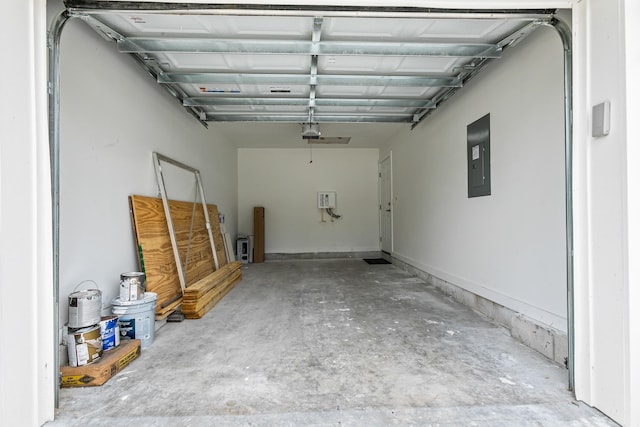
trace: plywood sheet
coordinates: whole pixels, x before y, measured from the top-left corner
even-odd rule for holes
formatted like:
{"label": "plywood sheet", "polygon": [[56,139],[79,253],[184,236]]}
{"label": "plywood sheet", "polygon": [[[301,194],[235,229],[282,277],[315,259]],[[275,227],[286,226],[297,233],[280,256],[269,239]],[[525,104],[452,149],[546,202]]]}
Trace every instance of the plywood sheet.
{"label": "plywood sheet", "polygon": [[177,268],[175,263],[166,219],[164,213],[161,199],[138,196],[130,196],[130,203],[132,219],[138,252],[140,267],[146,274],[146,290],[158,293],[156,308],[156,315],[164,316],[163,310],[169,303],[181,302],[182,295]]}
{"label": "plywood sheet", "polygon": [[[146,290],[158,293],[156,316],[162,318],[169,314],[182,301],[182,293],[162,201],[158,198],[133,195],[130,199],[132,217],[139,257],[147,277]],[[202,204],[196,204],[194,210],[194,203],[169,200],[169,205],[174,226],[177,244],[182,264],[186,261],[185,281],[187,286],[205,277],[216,270],[215,264],[206,227]],[[220,266],[227,264],[219,223],[217,205],[208,204],[208,210],[212,232]]]}
{"label": "plywood sheet", "polygon": [[224,233],[224,240],[226,248],[227,254],[227,258],[229,262],[234,262],[236,261],[233,247],[233,243],[229,234],[230,233]]}
{"label": "plywood sheet", "polygon": [[219,222],[219,212],[217,206],[212,204],[208,204],[208,212],[212,229],[212,233],[215,247],[220,267],[227,264],[228,262],[224,247],[224,238],[222,232],[221,226]]}

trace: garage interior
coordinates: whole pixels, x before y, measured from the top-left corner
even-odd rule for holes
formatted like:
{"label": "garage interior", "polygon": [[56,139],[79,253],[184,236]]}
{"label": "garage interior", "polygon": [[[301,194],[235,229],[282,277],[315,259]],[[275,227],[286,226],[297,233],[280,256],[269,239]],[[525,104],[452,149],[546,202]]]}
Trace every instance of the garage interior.
{"label": "garage interior", "polygon": [[[201,170],[208,200],[217,204],[231,234],[251,233],[253,206],[266,206],[266,264],[245,265],[243,281],[203,320],[159,326],[155,345],[118,378],[101,388],[62,390],[58,422],[72,425],[89,419],[79,412],[83,402],[102,408],[91,413],[97,426],[133,419],[149,425],[169,424],[177,420],[150,414],[164,403],[122,417],[128,378],[141,393],[159,394],[148,387],[150,372],[179,373],[166,353],[187,348],[183,336],[212,335],[232,345],[238,323],[269,323],[232,352],[240,367],[257,347],[267,350],[250,377],[235,371],[229,382],[266,381],[291,373],[293,382],[270,394],[250,396],[259,383],[238,391],[240,398],[225,396],[230,384],[208,384],[217,403],[198,419],[178,410],[181,422],[196,424],[388,424],[459,423],[462,417],[484,423],[531,419],[560,424],[568,421],[608,425],[609,419],[573,399],[567,388],[567,287],[564,134],[563,47],[551,24],[557,15],[570,20],[569,12],[546,9],[517,11],[423,10],[411,8],[297,7],[215,6],[167,14],[136,2],[68,2],[72,18],[62,34],[60,69],[60,174],[59,325],[65,324],[66,297],[83,279],[98,282],[107,300],[116,295],[118,274],[138,267],[127,200],[130,194],[158,195],[150,153],[159,151]],[[467,195],[467,126],[488,113],[491,117],[491,194],[477,199]],[[484,368],[495,376],[474,388],[460,371],[454,374],[463,386],[450,395],[414,393],[413,382],[435,383],[455,367],[419,366],[417,355],[431,351],[460,356],[452,360],[477,376]],[[338,338],[351,339],[344,325],[351,321],[376,325],[364,332],[375,345],[351,351]],[[325,395],[295,401],[295,375],[305,371]],[[335,191],[340,218],[332,221],[315,205],[318,191]],[[216,346],[200,360],[211,365],[211,379],[232,365],[211,360],[225,350]],[[406,335],[399,344],[382,331],[383,323],[400,322]],[[374,356],[385,359],[377,376],[368,379],[360,369]],[[359,258],[382,252],[394,265],[368,266]],[[332,315],[338,331],[308,336],[306,328],[330,325]],[[298,359],[286,350],[315,341],[309,352]],[[170,193],[185,200],[192,186],[181,181]],[[500,377],[514,353],[527,362]],[[532,392],[515,393],[520,400],[506,402],[513,382]],[[407,402],[387,391],[404,385],[408,381]],[[336,305],[351,297],[350,306],[309,307],[315,299]],[[464,401],[488,389],[497,390],[485,400]],[[302,367],[302,371],[282,372],[282,361]],[[462,335],[481,337],[445,348]],[[198,389],[182,390],[206,406]],[[393,211],[385,224],[383,201]],[[498,365],[470,363],[483,358]],[[390,341],[401,349],[387,353]],[[386,390],[379,395],[369,391],[377,386]],[[357,311],[352,320],[341,309]],[[362,380],[350,389],[349,377]],[[409,380],[409,365],[419,371]],[[323,377],[339,383],[322,385]]]}

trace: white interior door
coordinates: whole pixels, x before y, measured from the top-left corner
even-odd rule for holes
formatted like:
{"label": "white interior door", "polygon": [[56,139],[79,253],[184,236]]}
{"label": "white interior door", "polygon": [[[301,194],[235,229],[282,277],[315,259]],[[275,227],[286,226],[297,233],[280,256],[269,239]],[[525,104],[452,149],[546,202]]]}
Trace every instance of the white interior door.
{"label": "white interior door", "polygon": [[392,253],[393,249],[393,223],[392,219],[393,215],[392,208],[392,179],[391,158],[391,154],[379,163],[379,181],[380,203],[379,207],[380,217],[380,236],[381,250],[386,253]]}

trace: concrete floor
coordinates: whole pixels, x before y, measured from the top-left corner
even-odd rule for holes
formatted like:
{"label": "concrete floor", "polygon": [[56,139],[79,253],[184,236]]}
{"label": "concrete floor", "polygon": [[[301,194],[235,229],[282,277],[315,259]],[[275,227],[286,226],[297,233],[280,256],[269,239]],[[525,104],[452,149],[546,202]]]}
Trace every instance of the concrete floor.
{"label": "concrete floor", "polygon": [[243,281],[202,319],[167,324],[157,331],[154,343],[133,363],[101,387],[61,389],[60,406],[52,426],[241,426],[313,426],[463,425],[486,426],[600,426],[617,425],[599,412],[575,400],[567,389],[567,370],[512,339],[507,330],[493,324],[414,277],[391,265],[369,265],[359,259],[272,261],[243,267]]}

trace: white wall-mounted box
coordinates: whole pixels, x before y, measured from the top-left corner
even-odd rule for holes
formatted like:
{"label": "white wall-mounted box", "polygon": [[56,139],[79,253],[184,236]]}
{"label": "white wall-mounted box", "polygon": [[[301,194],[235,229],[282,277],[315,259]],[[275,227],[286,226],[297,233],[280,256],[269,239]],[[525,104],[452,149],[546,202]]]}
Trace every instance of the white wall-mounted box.
{"label": "white wall-mounted box", "polygon": [[592,109],[592,137],[600,137],[607,136],[610,131],[610,101],[607,100],[603,102],[593,106]]}
{"label": "white wall-mounted box", "polygon": [[336,209],[336,192],[318,192],[318,209]]}

